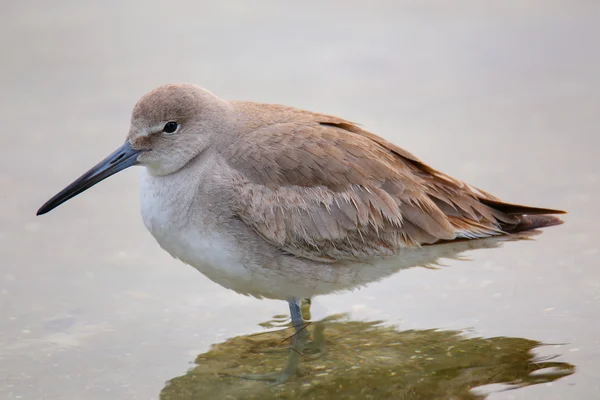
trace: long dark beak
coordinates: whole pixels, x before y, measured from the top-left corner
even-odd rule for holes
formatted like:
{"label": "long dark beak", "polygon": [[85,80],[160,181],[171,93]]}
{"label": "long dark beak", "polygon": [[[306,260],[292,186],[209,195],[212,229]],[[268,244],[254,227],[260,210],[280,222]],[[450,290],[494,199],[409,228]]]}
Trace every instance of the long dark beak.
{"label": "long dark beak", "polygon": [[36,215],[41,215],[46,213],[57,207],[68,200],[90,188],[101,181],[120,171],[137,164],[138,155],[144,150],[139,150],[133,149],[127,140],[123,145],[87,172],[72,183],[49,200],[38,210]]}

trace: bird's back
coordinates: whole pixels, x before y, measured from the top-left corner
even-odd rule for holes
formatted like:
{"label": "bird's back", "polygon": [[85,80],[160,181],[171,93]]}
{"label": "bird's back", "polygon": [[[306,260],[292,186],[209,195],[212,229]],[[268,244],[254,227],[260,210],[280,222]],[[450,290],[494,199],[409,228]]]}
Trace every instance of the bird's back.
{"label": "bird's back", "polygon": [[480,238],[558,224],[561,220],[548,214],[563,213],[557,210],[529,207],[505,203],[487,193],[431,168],[409,152],[343,119],[284,106],[241,102],[233,104],[238,114],[236,139],[222,152],[233,171],[231,180],[235,193],[235,211],[240,218],[271,244],[293,255],[323,262],[351,261],[398,254],[403,247],[421,246],[461,239]]}

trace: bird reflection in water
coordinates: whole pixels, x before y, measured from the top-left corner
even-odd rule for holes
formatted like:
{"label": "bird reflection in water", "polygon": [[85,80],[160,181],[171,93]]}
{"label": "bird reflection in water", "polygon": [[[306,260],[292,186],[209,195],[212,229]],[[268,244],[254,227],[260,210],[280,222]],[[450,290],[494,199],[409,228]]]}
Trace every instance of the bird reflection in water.
{"label": "bird reflection in water", "polygon": [[574,366],[565,362],[536,358],[533,351],[542,344],[534,340],[509,337],[484,338],[468,337],[457,331],[423,330],[399,331],[378,321],[371,322],[353,321],[342,315],[334,315],[322,321],[327,327],[325,341],[327,352],[321,358],[305,360],[300,371],[301,376],[282,385],[267,385],[257,380],[241,380],[233,376],[258,373],[276,369],[286,361],[287,354],[264,350],[277,346],[289,336],[289,330],[280,330],[259,334],[239,336],[213,346],[211,350],[198,356],[196,360],[197,366],[184,375],[170,380],[161,393],[161,400],[205,399],[292,399],[303,398],[318,399],[482,399],[488,395],[477,387],[493,384],[502,384],[501,389],[518,388],[557,380],[574,372]]}
{"label": "bird reflection in water", "polygon": [[[437,399],[481,399],[487,397],[482,385],[502,384],[501,389],[512,389],[553,381],[573,373],[575,367],[569,363],[537,358],[533,351],[544,344],[537,341],[523,338],[503,337],[488,338],[468,337],[459,331],[417,330],[400,331],[382,321],[353,321],[345,315],[334,315],[312,324],[301,333],[310,332],[313,340],[306,345],[305,352],[299,353],[273,350],[284,350],[292,329],[275,329],[288,321],[282,315],[260,325],[271,330],[256,334],[239,336],[213,346],[211,350],[198,356],[196,360],[197,366],[184,375],[170,380],[160,394],[162,400],[201,399],[284,399],[307,398],[348,399],[384,398]],[[499,247],[503,242],[528,239],[540,232],[530,231],[523,234],[451,243],[436,246],[439,251],[428,260],[417,257],[420,262],[412,265],[408,262],[385,269],[366,269],[354,275],[354,284],[358,286],[381,279],[403,269],[415,266],[434,267],[441,264],[441,259],[464,259],[462,252],[473,249]],[[289,380],[285,385],[267,385],[255,380],[243,380],[238,378],[277,370],[288,361],[292,353],[304,362],[296,372],[297,379]],[[303,303],[303,318],[310,321],[310,301]]]}

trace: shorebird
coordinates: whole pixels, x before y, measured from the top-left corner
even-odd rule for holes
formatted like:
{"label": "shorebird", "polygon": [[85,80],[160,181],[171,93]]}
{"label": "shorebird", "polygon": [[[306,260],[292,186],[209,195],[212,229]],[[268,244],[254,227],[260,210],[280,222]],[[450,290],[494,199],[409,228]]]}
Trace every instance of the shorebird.
{"label": "shorebird", "polygon": [[257,297],[287,300],[296,333],[288,361],[282,372],[266,377],[282,382],[295,373],[298,362],[297,353],[304,348],[303,321],[300,305],[302,299],[355,287],[380,278],[404,265],[410,266],[435,259],[442,246],[484,238],[496,237],[561,223],[560,219],[551,215],[564,211],[508,204],[483,191],[434,169],[404,149],[344,119],[280,105],[227,101],[198,86],[187,84],[171,84],[158,87],[141,98],[133,109],[130,130],[123,145],[44,204],[36,214],[44,214],[110,176],[133,165],[144,166],[141,179],[141,213],[146,227],[165,251],[197,269],[216,283],[240,293]]}

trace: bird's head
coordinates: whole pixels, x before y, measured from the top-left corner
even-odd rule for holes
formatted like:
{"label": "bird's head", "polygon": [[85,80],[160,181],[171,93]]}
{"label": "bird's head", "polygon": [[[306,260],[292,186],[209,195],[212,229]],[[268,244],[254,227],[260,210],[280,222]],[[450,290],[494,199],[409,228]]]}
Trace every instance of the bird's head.
{"label": "bird's head", "polygon": [[197,86],[188,84],[169,84],[157,88],[143,96],[137,103],[133,109],[130,128],[125,143],[111,154],[44,204],[38,211],[37,215],[44,214],[103,180],[133,165],[144,165],[152,175],[167,175],[177,172],[197,156],[224,137],[220,133],[227,130],[228,103],[209,92]]}

